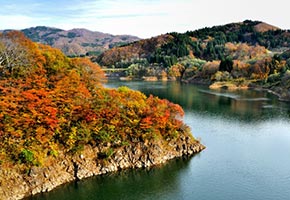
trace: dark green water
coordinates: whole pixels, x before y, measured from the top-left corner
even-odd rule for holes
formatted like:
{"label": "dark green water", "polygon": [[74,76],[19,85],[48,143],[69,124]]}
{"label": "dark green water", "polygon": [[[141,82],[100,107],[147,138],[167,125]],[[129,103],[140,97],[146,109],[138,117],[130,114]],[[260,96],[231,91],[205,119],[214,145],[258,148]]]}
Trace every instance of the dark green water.
{"label": "dark green water", "polygon": [[251,91],[230,92],[226,91],[212,91],[204,87],[189,85],[182,85],[178,83],[144,82],[109,82],[106,87],[114,87],[125,85],[133,89],[142,91],[146,94],[153,94],[170,100],[181,105],[184,109],[186,114],[184,120],[192,129],[193,135],[201,140],[207,147],[203,152],[189,159],[181,159],[173,160],[166,164],[149,170],[128,170],[112,174],[91,178],[78,182],[64,185],[48,193],[35,196],[30,200],[68,200],[72,199],[93,200],[143,200],[148,199],[159,200],[163,199],[182,200],[281,200],[288,200],[290,196],[290,105],[278,101],[276,97],[263,92]]}

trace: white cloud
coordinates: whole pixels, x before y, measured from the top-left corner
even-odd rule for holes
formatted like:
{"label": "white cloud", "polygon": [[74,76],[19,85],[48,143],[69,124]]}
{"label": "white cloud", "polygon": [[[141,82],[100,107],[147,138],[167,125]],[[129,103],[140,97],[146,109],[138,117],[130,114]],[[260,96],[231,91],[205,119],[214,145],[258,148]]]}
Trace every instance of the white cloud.
{"label": "white cloud", "polygon": [[130,34],[137,35],[141,37],[148,37],[157,35],[163,33],[175,31],[186,31],[193,28],[192,23],[192,10],[194,6],[194,2],[185,0],[177,1],[168,1],[163,0],[150,3],[146,1],[108,1],[101,11],[97,12],[94,12],[95,8],[92,6],[87,12],[82,14],[78,19],[72,19],[76,25],[80,23],[87,28],[94,29],[100,31],[108,32],[116,34]]}
{"label": "white cloud", "polygon": [[15,29],[17,30],[29,27],[33,24],[34,20],[33,18],[27,16],[21,15],[15,15],[11,16],[7,15],[0,15],[0,22],[1,20],[0,26],[1,24],[0,29]]}
{"label": "white cloud", "polygon": [[18,29],[41,25],[56,27],[65,29],[78,28],[83,28],[115,34],[130,34],[145,38],[172,31],[183,32],[209,26],[220,25],[228,23],[242,21],[246,19],[259,20],[267,22],[285,29],[290,27],[288,7],[285,5],[284,0],[276,0],[274,4],[278,7],[273,6],[273,2],[261,0],[246,0],[242,1],[228,0],[131,0],[69,0],[71,1],[59,0],[42,1],[34,0],[13,0],[15,1],[0,0],[1,5],[0,24],[0,29],[4,29],[13,28]]}

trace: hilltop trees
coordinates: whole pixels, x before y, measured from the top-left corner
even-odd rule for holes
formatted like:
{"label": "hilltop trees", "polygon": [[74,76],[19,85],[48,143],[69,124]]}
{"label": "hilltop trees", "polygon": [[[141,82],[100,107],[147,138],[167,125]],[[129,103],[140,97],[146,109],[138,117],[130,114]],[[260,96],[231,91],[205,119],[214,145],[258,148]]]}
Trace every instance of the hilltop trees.
{"label": "hilltop trees", "polygon": [[[269,75],[279,71],[281,67],[275,67],[284,64],[275,58],[270,61],[264,62],[266,57],[271,57],[270,50],[274,49],[276,51],[282,50],[288,48],[290,43],[289,31],[281,30],[278,28],[262,22],[247,20],[241,23],[234,23],[221,26],[216,26],[209,28],[205,28],[194,31],[189,31],[185,33],[169,33],[148,39],[135,42],[131,44],[109,50],[104,53],[94,60],[107,67],[129,69],[127,74],[133,75],[133,74],[149,76],[156,76],[146,72],[153,67],[155,71],[165,71],[169,76],[177,75],[177,73],[173,73],[184,58],[200,59],[210,63],[220,61],[220,66],[219,71],[224,72],[229,72],[230,77],[240,77],[246,74],[247,78],[254,77],[265,80]],[[200,69],[196,70],[190,69],[183,65],[185,72],[191,71],[195,79],[199,75],[208,77],[212,76],[204,73],[207,69],[204,70]],[[234,64],[237,60],[241,63],[245,63],[248,67],[241,67],[236,70],[234,68]],[[140,64],[139,60],[145,61]],[[268,73],[267,67],[271,70]],[[204,66],[208,69],[208,64]],[[185,74],[188,78],[189,73]],[[139,69],[140,73],[137,72]]]}

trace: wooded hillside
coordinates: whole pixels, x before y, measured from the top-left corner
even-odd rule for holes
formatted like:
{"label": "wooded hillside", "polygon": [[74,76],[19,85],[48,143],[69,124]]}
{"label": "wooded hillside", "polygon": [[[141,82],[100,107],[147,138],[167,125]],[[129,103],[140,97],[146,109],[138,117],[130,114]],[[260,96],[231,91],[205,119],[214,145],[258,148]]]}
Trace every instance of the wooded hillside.
{"label": "wooded hillside", "polygon": [[289,91],[290,83],[289,79],[290,69],[290,32],[262,22],[246,20],[240,23],[234,23],[191,31],[184,33],[170,33],[149,39],[138,41],[128,45],[111,49],[105,52],[92,60],[108,68],[119,68],[126,69],[124,75],[135,78],[150,77],[154,76],[163,80],[167,78],[180,80],[186,82],[200,83],[209,85],[216,82],[225,82],[213,87],[224,87],[229,85],[234,88],[258,86],[269,88],[277,93],[284,100],[289,99],[290,92]]}
{"label": "wooded hillside", "polygon": [[162,141],[176,137],[180,132],[189,131],[180,118],[184,113],[180,106],[153,96],[147,97],[143,94],[124,87],[117,89],[106,89],[101,85],[105,80],[104,75],[100,67],[85,58],[68,58],[61,51],[45,45],[33,42],[19,32],[11,32],[0,35],[0,144],[0,168],[12,167],[17,165],[24,168],[35,165],[39,166],[47,164],[47,160],[58,155],[59,150],[69,153],[74,153],[82,150],[85,145],[95,146],[107,143],[111,144],[110,151],[104,153],[103,157],[112,155],[115,149],[135,141],[158,139]]}

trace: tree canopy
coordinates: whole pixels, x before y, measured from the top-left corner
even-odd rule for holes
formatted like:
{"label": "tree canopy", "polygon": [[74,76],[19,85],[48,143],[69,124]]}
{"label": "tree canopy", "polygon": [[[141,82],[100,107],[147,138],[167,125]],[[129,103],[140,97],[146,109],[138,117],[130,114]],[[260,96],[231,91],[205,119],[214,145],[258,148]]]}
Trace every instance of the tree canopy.
{"label": "tree canopy", "polygon": [[[43,164],[48,157],[57,156],[59,149],[72,153],[80,150],[86,145],[97,145],[109,142],[115,147],[131,142],[136,138],[140,140],[159,138],[164,140],[175,136],[178,132],[183,130],[184,125],[180,119],[184,112],[181,107],[168,101],[151,96],[147,97],[140,92],[133,91],[125,87],[117,89],[106,89],[101,85],[105,80],[104,74],[99,65],[93,63],[85,58],[68,58],[58,50],[45,45],[33,43],[18,32],[0,35],[1,56],[0,97],[0,165],[4,167],[14,163],[27,166]],[[5,57],[6,53],[9,57],[9,63]]]}

